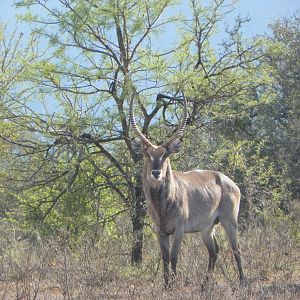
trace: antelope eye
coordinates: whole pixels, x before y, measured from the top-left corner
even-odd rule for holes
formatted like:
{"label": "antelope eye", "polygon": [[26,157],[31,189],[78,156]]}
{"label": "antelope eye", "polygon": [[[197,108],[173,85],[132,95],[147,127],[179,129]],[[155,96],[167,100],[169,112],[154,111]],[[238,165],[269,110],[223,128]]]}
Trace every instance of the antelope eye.
{"label": "antelope eye", "polygon": [[161,156],[161,160],[163,160],[167,158],[167,152],[166,152]]}
{"label": "antelope eye", "polygon": [[147,152],[146,153],[147,157],[150,158],[151,161],[153,161],[153,157]]}

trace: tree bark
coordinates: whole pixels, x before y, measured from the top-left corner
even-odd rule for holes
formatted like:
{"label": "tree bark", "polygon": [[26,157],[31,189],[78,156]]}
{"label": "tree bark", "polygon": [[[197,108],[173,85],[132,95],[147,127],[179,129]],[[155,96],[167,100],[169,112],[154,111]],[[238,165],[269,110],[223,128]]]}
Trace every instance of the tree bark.
{"label": "tree bark", "polygon": [[134,189],[133,202],[132,225],[133,235],[133,242],[131,256],[131,265],[138,265],[142,262],[143,256],[143,248],[144,226],[145,222],[146,210],[145,200],[142,187],[141,176],[137,175],[136,185]]}

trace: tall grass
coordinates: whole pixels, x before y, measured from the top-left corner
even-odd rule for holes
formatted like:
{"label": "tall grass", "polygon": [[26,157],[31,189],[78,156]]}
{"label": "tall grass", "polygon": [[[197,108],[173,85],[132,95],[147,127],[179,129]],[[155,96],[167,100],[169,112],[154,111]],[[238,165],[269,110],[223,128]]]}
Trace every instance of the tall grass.
{"label": "tall grass", "polygon": [[11,230],[4,231],[1,238],[0,267],[0,299],[154,299],[288,299],[295,299],[300,298],[300,241],[295,223],[283,220],[265,227],[254,227],[248,229],[240,235],[240,244],[242,251],[244,268],[248,279],[246,285],[240,287],[233,256],[222,229],[218,229],[217,234],[220,246],[220,252],[215,272],[206,288],[201,290],[201,284],[204,279],[208,258],[199,234],[187,235],[183,243],[179,266],[179,274],[175,285],[172,289],[164,290],[162,283],[161,265],[157,241],[150,233],[146,237],[143,265],[139,268],[130,266],[130,239],[122,238],[122,241],[104,236],[97,244],[91,245],[88,239],[83,239],[77,243],[70,243],[67,237],[63,234],[53,237],[18,240]]}

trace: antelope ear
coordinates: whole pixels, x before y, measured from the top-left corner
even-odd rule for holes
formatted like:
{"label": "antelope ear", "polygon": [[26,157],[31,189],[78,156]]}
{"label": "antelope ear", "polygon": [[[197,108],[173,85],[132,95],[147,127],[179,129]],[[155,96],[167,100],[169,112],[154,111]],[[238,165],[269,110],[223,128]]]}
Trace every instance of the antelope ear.
{"label": "antelope ear", "polygon": [[168,151],[170,154],[175,153],[179,153],[182,148],[183,144],[183,140],[181,139],[177,139],[171,143],[168,147]]}
{"label": "antelope ear", "polygon": [[133,151],[137,153],[137,154],[141,154],[144,153],[146,148],[142,142],[139,138],[134,138],[131,140],[131,144]]}

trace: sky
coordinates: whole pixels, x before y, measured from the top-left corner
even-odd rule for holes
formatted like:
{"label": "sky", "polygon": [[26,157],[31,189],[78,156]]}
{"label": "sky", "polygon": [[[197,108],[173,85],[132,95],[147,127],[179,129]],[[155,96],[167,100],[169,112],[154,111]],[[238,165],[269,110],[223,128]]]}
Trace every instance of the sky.
{"label": "sky", "polygon": [[268,32],[268,25],[275,19],[279,19],[283,17],[287,17],[296,12],[296,11],[300,12],[300,0],[240,0],[237,8],[237,12],[240,13],[242,17],[247,16],[251,18],[250,22],[244,25],[244,29],[243,30],[247,35],[252,36],[258,34],[262,34]]}
{"label": "sky", "polygon": [[[250,37],[258,34],[262,34],[268,32],[268,24],[272,22],[272,20],[291,15],[293,13],[298,10],[300,13],[300,0],[240,0],[237,6],[237,10],[231,15],[235,16],[239,15],[242,17],[250,17],[251,21],[244,25],[243,29],[243,33]],[[11,27],[16,22],[14,16],[18,12],[13,6],[14,0],[0,0],[0,22],[8,22]]]}

